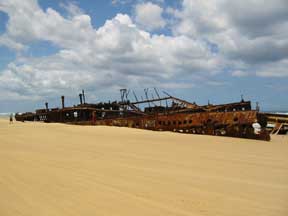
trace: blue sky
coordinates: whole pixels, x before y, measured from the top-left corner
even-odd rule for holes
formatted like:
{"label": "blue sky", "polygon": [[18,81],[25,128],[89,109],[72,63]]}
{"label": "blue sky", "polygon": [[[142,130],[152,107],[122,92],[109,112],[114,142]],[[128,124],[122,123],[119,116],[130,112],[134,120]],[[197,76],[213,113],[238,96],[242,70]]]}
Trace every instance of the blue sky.
{"label": "blue sky", "polygon": [[97,1],[85,0],[78,1],[60,0],[0,0],[0,112],[23,112],[42,107],[45,101],[49,101],[51,106],[59,106],[61,95],[67,95],[67,104],[72,105],[78,102],[78,93],[85,88],[89,102],[119,99],[119,88],[132,88],[139,95],[144,94],[143,89],[156,87],[182,98],[202,104],[206,104],[208,100],[213,103],[222,103],[240,100],[241,95],[255,103],[259,101],[263,110],[288,110],[288,102],[287,98],[288,86],[288,6],[287,0],[276,0],[263,4],[263,0],[213,0],[209,1],[191,0],[133,0],[101,0]]}

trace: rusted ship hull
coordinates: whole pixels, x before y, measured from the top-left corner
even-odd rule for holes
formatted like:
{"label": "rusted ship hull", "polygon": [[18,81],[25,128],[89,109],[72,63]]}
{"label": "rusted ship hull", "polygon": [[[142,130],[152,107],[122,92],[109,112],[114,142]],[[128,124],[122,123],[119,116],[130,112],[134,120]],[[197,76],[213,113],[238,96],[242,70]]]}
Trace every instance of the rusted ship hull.
{"label": "rusted ship hull", "polygon": [[[252,110],[250,102],[242,101],[238,103],[232,103],[228,104],[199,106],[171,96],[168,97],[131,103],[132,102],[122,100],[121,102],[90,104],[82,103],[82,97],[80,97],[80,104],[72,107],[64,107],[64,98],[62,95],[62,108],[48,109],[48,105],[46,102],[46,109],[37,110],[33,113],[16,114],[15,118],[19,121],[33,121],[54,122],[85,125],[99,125],[127,127],[160,131],[169,131],[196,134],[202,134],[224,136],[247,138],[265,140],[270,140],[270,135],[265,129],[267,122],[267,117],[256,110]],[[162,106],[146,107],[144,111],[137,107],[138,104],[145,103],[150,103],[163,100],[173,100],[172,106]],[[255,130],[252,126],[255,123],[261,125],[262,129]],[[179,102],[176,105],[175,101]]]}
{"label": "rusted ship hull", "polygon": [[[203,112],[197,113],[163,113],[154,115],[142,116],[111,117],[107,118],[98,117],[98,118],[92,117],[97,115],[98,112],[102,113],[102,111],[90,109],[73,109],[64,111],[64,110],[45,113],[38,115],[16,115],[16,119],[19,121],[35,121],[54,122],[83,125],[100,125],[126,127],[162,131],[169,131],[185,133],[214,135],[235,137],[256,139],[263,140],[270,140],[269,133],[264,129],[257,133],[256,134],[252,125],[254,122],[261,122],[261,125],[266,125],[266,119],[265,115],[262,115],[255,111],[245,111],[223,112],[211,112],[207,113]],[[79,115],[75,118],[74,113],[78,111]]]}
{"label": "rusted ship hull", "polygon": [[91,122],[94,125],[101,125],[125,127],[137,128],[144,129],[162,131],[169,131],[194,134],[202,134],[224,136],[247,138],[263,140],[269,141],[270,139],[269,133],[264,128],[256,134],[252,124],[261,121],[264,125],[266,121],[265,116],[261,116],[255,111],[239,111],[237,112],[232,112],[218,113],[220,112],[182,114],[178,113],[170,114],[162,114],[153,116],[141,117],[114,118],[110,119],[99,119]]}

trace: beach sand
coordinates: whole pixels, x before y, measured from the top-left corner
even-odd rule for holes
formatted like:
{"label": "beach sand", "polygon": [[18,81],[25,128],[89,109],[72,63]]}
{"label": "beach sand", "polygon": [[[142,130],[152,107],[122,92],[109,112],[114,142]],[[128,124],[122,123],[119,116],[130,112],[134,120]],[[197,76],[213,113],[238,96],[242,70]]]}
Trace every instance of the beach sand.
{"label": "beach sand", "polygon": [[0,216],[15,216],[19,215],[30,216],[64,216],[68,215],[83,216],[107,215],[116,216],[170,216],[184,215],[199,216],[238,216],[264,216],[268,215],[283,216],[288,216],[288,136],[273,136],[270,142],[221,137],[181,134],[169,132],[158,132],[135,129],[97,126],[77,126],[60,124],[28,123],[15,122],[10,125],[7,119],[0,119]]}

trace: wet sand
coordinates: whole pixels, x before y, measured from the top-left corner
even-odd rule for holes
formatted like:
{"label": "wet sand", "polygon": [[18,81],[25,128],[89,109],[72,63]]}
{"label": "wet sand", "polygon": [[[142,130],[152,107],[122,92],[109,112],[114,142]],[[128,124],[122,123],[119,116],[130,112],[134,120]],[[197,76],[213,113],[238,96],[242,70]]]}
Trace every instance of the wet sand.
{"label": "wet sand", "polygon": [[9,126],[8,119],[0,119],[0,216],[34,215],[56,216],[77,215],[90,216],[101,215],[130,216],[140,215],[147,216],[174,215],[208,216],[267,215],[288,216],[288,136],[274,136],[270,142],[221,137],[180,134],[168,132],[157,132],[126,128],[106,127],[76,126],[60,124],[28,123],[15,122]]}

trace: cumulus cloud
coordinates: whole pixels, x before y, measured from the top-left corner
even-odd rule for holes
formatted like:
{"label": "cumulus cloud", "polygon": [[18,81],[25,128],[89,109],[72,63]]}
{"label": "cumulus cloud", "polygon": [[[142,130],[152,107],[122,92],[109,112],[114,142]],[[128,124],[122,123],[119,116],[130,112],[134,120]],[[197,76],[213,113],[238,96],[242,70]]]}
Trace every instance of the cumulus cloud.
{"label": "cumulus cloud", "polygon": [[[21,98],[42,97],[48,95],[54,95],[60,92],[67,95],[72,94],[83,88],[95,91],[102,88],[114,90],[124,87],[132,88],[137,87],[157,86],[167,88],[190,88],[197,84],[195,80],[205,80],[206,84],[212,83],[208,77],[230,69],[230,75],[236,77],[253,75],[264,77],[287,77],[288,55],[288,24],[287,15],[288,7],[286,0],[277,0],[264,4],[262,0],[245,0],[239,1],[217,0],[204,1],[196,0],[182,0],[182,8],[165,8],[160,1],[142,1],[136,5],[133,20],[128,14],[118,14],[106,21],[104,25],[98,28],[92,26],[90,17],[74,3],[60,5],[68,12],[68,16],[64,16],[52,8],[43,9],[39,7],[37,0],[0,0],[0,10],[8,14],[9,18],[5,31],[0,37],[0,45],[9,47],[19,54],[0,74],[0,97]],[[56,53],[41,57],[26,57],[25,52],[34,41],[44,41],[52,44],[59,49]],[[164,11],[173,19],[172,26],[172,35],[162,35],[148,32],[164,28],[167,23],[162,16]],[[120,1],[123,3],[130,0]]]}
{"label": "cumulus cloud", "polygon": [[159,29],[164,27],[166,23],[163,17],[162,18],[163,9],[159,6],[156,4],[149,2],[145,3],[141,3],[136,5],[135,8],[135,19],[137,23],[138,24],[142,27],[148,30],[152,30]]}
{"label": "cumulus cloud", "polygon": [[[282,60],[288,59],[288,2],[285,0],[278,0],[269,2],[261,0],[245,0],[239,1],[217,0],[206,1],[194,0],[183,0],[181,10],[170,10],[179,21],[173,28],[174,35],[185,35],[192,38],[202,38],[213,44],[216,44],[219,49],[219,53],[224,58],[240,65],[246,64],[246,71],[251,71],[252,68],[257,71],[265,63],[274,64],[277,68],[282,66]],[[286,73],[280,72],[277,74],[281,76]],[[272,76],[272,73],[265,73],[268,75]],[[278,70],[273,73],[276,76]]]}
{"label": "cumulus cloud", "polygon": [[64,8],[68,13],[68,15],[74,17],[72,16],[80,15],[86,13],[74,2],[70,2],[66,3],[60,2],[60,7]]}
{"label": "cumulus cloud", "polygon": [[182,4],[182,8],[180,11],[175,9],[174,14],[180,21],[174,28],[174,34],[183,34],[191,36],[200,36],[198,35],[204,36],[208,34],[216,33],[223,30],[227,27],[227,21],[224,15],[220,13],[220,4],[221,0],[212,0],[208,1],[194,0],[183,0]]}
{"label": "cumulus cloud", "polygon": [[27,48],[24,44],[17,42],[13,40],[6,35],[1,35],[0,38],[0,46],[5,46],[11,49],[17,51],[15,52],[20,52],[26,50]]}
{"label": "cumulus cloud", "polygon": [[[241,33],[250,37],[260,37],[273,34],[280,29],[278,29],[277,25],[281,25],[287,23],[288,17],[288,4],[287,0],[275,0],[271,1],[255,0],[247,0],[243,1],[226,1],[223,5],[231,23],[238,28]],[[274,28],[276,24],[276,29]]]}
{"label": "cumulus cloud", "polygon": [[91,21],[89,15],[80,15],[74,16],[70,19],[66,19],[57,12],[51,8],[49,8],[45,11],[39,8],[37,1],[31,0],[26,1],[16,0],[11,0],[11,1],[3,3],[1,9],[8,14],[9,18],[6,34],[4,33],[3,37],[8,37],[15,42],[23,44],[28,44],[34,41],[40,40],[45,41],[50,41],[60,47],[68,48],[73,47],[78,44],[80,44],[75,42],[86,41],[90,38],[94,30],[91,25]]}
{"label": "cumulus cloud", "polygon": [[[29,47],[29,43],[33,41],[47,41],[58,46],[60,51],[50,56],[38,57],[28,57],[22,56],[9,64],[0,76],[0,87],[1,91],[13,92],[18,95],[42,96],[56,94],[60,91],[68,95],[74,94],[76,90],[82,88],[94,90],[108,87],[114,91],[120,87],[153,86],[180,86],[176,76],[188,76],[192,74],[207,74],[218,69],[219,61],[210,51],[205,42],[185,36],[175,36],[153,35],[137,27],[128,15],[118,14],[113,18],[106,21],[104,25],[96,29],[92,27],[90,15],[79,14],[66,18],[53,9],[49,8],[44,12],[34,0],[27,1],[13,0],[1,5],[1,9],[9,15],[9,21],[4,35],[12,41]],[[192,83],[186,83],[181,86],[192,87]]]}

